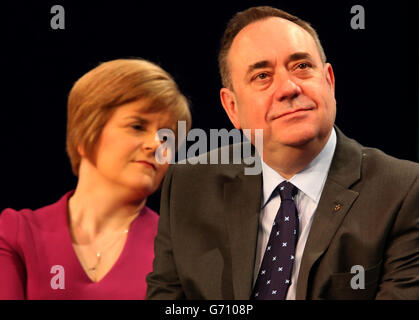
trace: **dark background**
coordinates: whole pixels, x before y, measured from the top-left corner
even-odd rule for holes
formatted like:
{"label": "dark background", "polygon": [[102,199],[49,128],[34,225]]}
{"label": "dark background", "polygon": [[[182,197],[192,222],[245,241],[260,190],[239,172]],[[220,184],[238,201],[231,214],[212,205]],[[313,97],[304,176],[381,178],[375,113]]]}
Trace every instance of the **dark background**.
{"label": "dark background", "polygon": [[[221,36],[228,20],[235,12],[257,5],[272,5],[290,12],[310,22],[318,32],[327,56],[335,70],[338,110],[336,123],[346,135],[357,140],[363,145],[376,147],[393,156],[414,161],[418,161],[418,75],[419,17],[417,1],[298,1],[196,1],[192,2],[172,1],[114,1],[107,3],[91,1],[57,1],[1,3],[1,59],[2,63],[0,140],[1,146],[1,185],[0,210],[7,207],[33,209],[55,202],[66,192],[77,186],[65,150],[66,108],[67,95],[76,80],[100,62],[123,57],[141,57],[156,62],[173,75],[183,92],[191,102],[194,128],[233,128],[219,103],[220,81],[217,64],[217,53]],[[358,4],[365,8],[366,30],[352,30],[350,23],[352,16],[351,7]],[[51,30],[51,6],[61,4],[65,10],[65,30]],[[158,211],[159,192],[149,199],[149,206]]]}

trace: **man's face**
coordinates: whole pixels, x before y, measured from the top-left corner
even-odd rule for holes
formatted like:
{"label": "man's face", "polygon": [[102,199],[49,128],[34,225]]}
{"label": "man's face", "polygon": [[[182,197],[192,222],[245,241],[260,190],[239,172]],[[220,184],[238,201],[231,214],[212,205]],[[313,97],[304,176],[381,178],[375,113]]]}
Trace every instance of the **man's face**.
{"label": "man's face", "polygon": [[264,139],[264,153],[277,152],[279,148],[286,146],[297,148],[301,148],[313,141],[324,141],[329,136],[335,119],[336,109],[336,102],[334,96],[334,77],[331,65],[322,63],[315,41],[308,32],[292,22],[276,17],[255,22],[242,29],[234,39],[227,58],[232,82],[233,90],[222,88],[221,93],[221,99],[224,107],[235,127],[239,129],[263,129]]}

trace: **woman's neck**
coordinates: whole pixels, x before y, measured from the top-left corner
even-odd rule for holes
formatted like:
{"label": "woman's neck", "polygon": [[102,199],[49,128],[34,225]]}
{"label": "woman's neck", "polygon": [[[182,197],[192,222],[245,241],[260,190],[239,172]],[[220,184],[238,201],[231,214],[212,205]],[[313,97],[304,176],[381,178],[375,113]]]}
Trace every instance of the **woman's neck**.
{"label": "woman's neck", "polygon": [[135,219],[146,203],[146,198],[135,195],[124,187],[114,185],[110,182],[99,179],[93,174],[80,176],[75,192],[69,200],[68,206],[69,214],[69,224],[72,231],[76,228],[83,231],[86,237],[93,239],[105,233],[121,232],[129,227],[130,223]]}

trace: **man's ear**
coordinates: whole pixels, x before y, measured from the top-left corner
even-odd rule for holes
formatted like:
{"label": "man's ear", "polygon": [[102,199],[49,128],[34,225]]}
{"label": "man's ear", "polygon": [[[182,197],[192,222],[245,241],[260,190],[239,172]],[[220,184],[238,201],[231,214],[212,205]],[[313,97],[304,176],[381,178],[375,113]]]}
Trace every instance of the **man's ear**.
{"label": "man's ear", "polygon": [[222,88],[220,91],[220,96],[221,102],[229,118],[233,125],[236,129],[241,129],[238,112],[238,108],[236,99],[235,95],[233,91],[227,88]]}
{"label": "man's ear", "polygon": [[335,93],[335,79],[333,69],[331,64],[329,63],[325,63],[324,68],[325,76],[330,88],[333,93],[333,96]]}

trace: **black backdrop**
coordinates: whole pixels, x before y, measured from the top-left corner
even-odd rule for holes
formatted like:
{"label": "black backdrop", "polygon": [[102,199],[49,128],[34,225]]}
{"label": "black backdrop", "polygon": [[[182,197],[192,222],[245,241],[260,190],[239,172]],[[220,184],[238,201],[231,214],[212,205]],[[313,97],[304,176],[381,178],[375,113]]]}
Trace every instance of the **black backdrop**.
{"label": "black backdrop", "polygon": [[[396,157],[417,161],[418,147],[418,43],[418,1],[305,1],[301,0],[283,1],[196,1],[192,2],[172,1],[103,1],[51,1],[20,1],[16,3],[1,4],[2,79],[1,84],[1,185],[0,208],[36,208],[53,202],[76,185],[65,151],[66,99],[73,82],[100,62],[121,57],[142,57],[158,63],[175,77],[181,89],[192,103],[193,128],[233,128],[219,103],[220,81],[217,68],[217,52],[220,38],[228,20],[235,12],[256,5],[272,5],[283,9],[311,22],[318,32],[329,61],[334,67],[336,79],[336,97],[338,104],[337,125],[349,136],[368,146],[377,147]],[[52,30],[50,26],[51,6],[61,4],[65,10],[65,30]],[[365,30],[353,30],[350,25],[352,5],[361,4],[365,10]],[[149,206],[158,211],[158,193],[149,199]]]}

